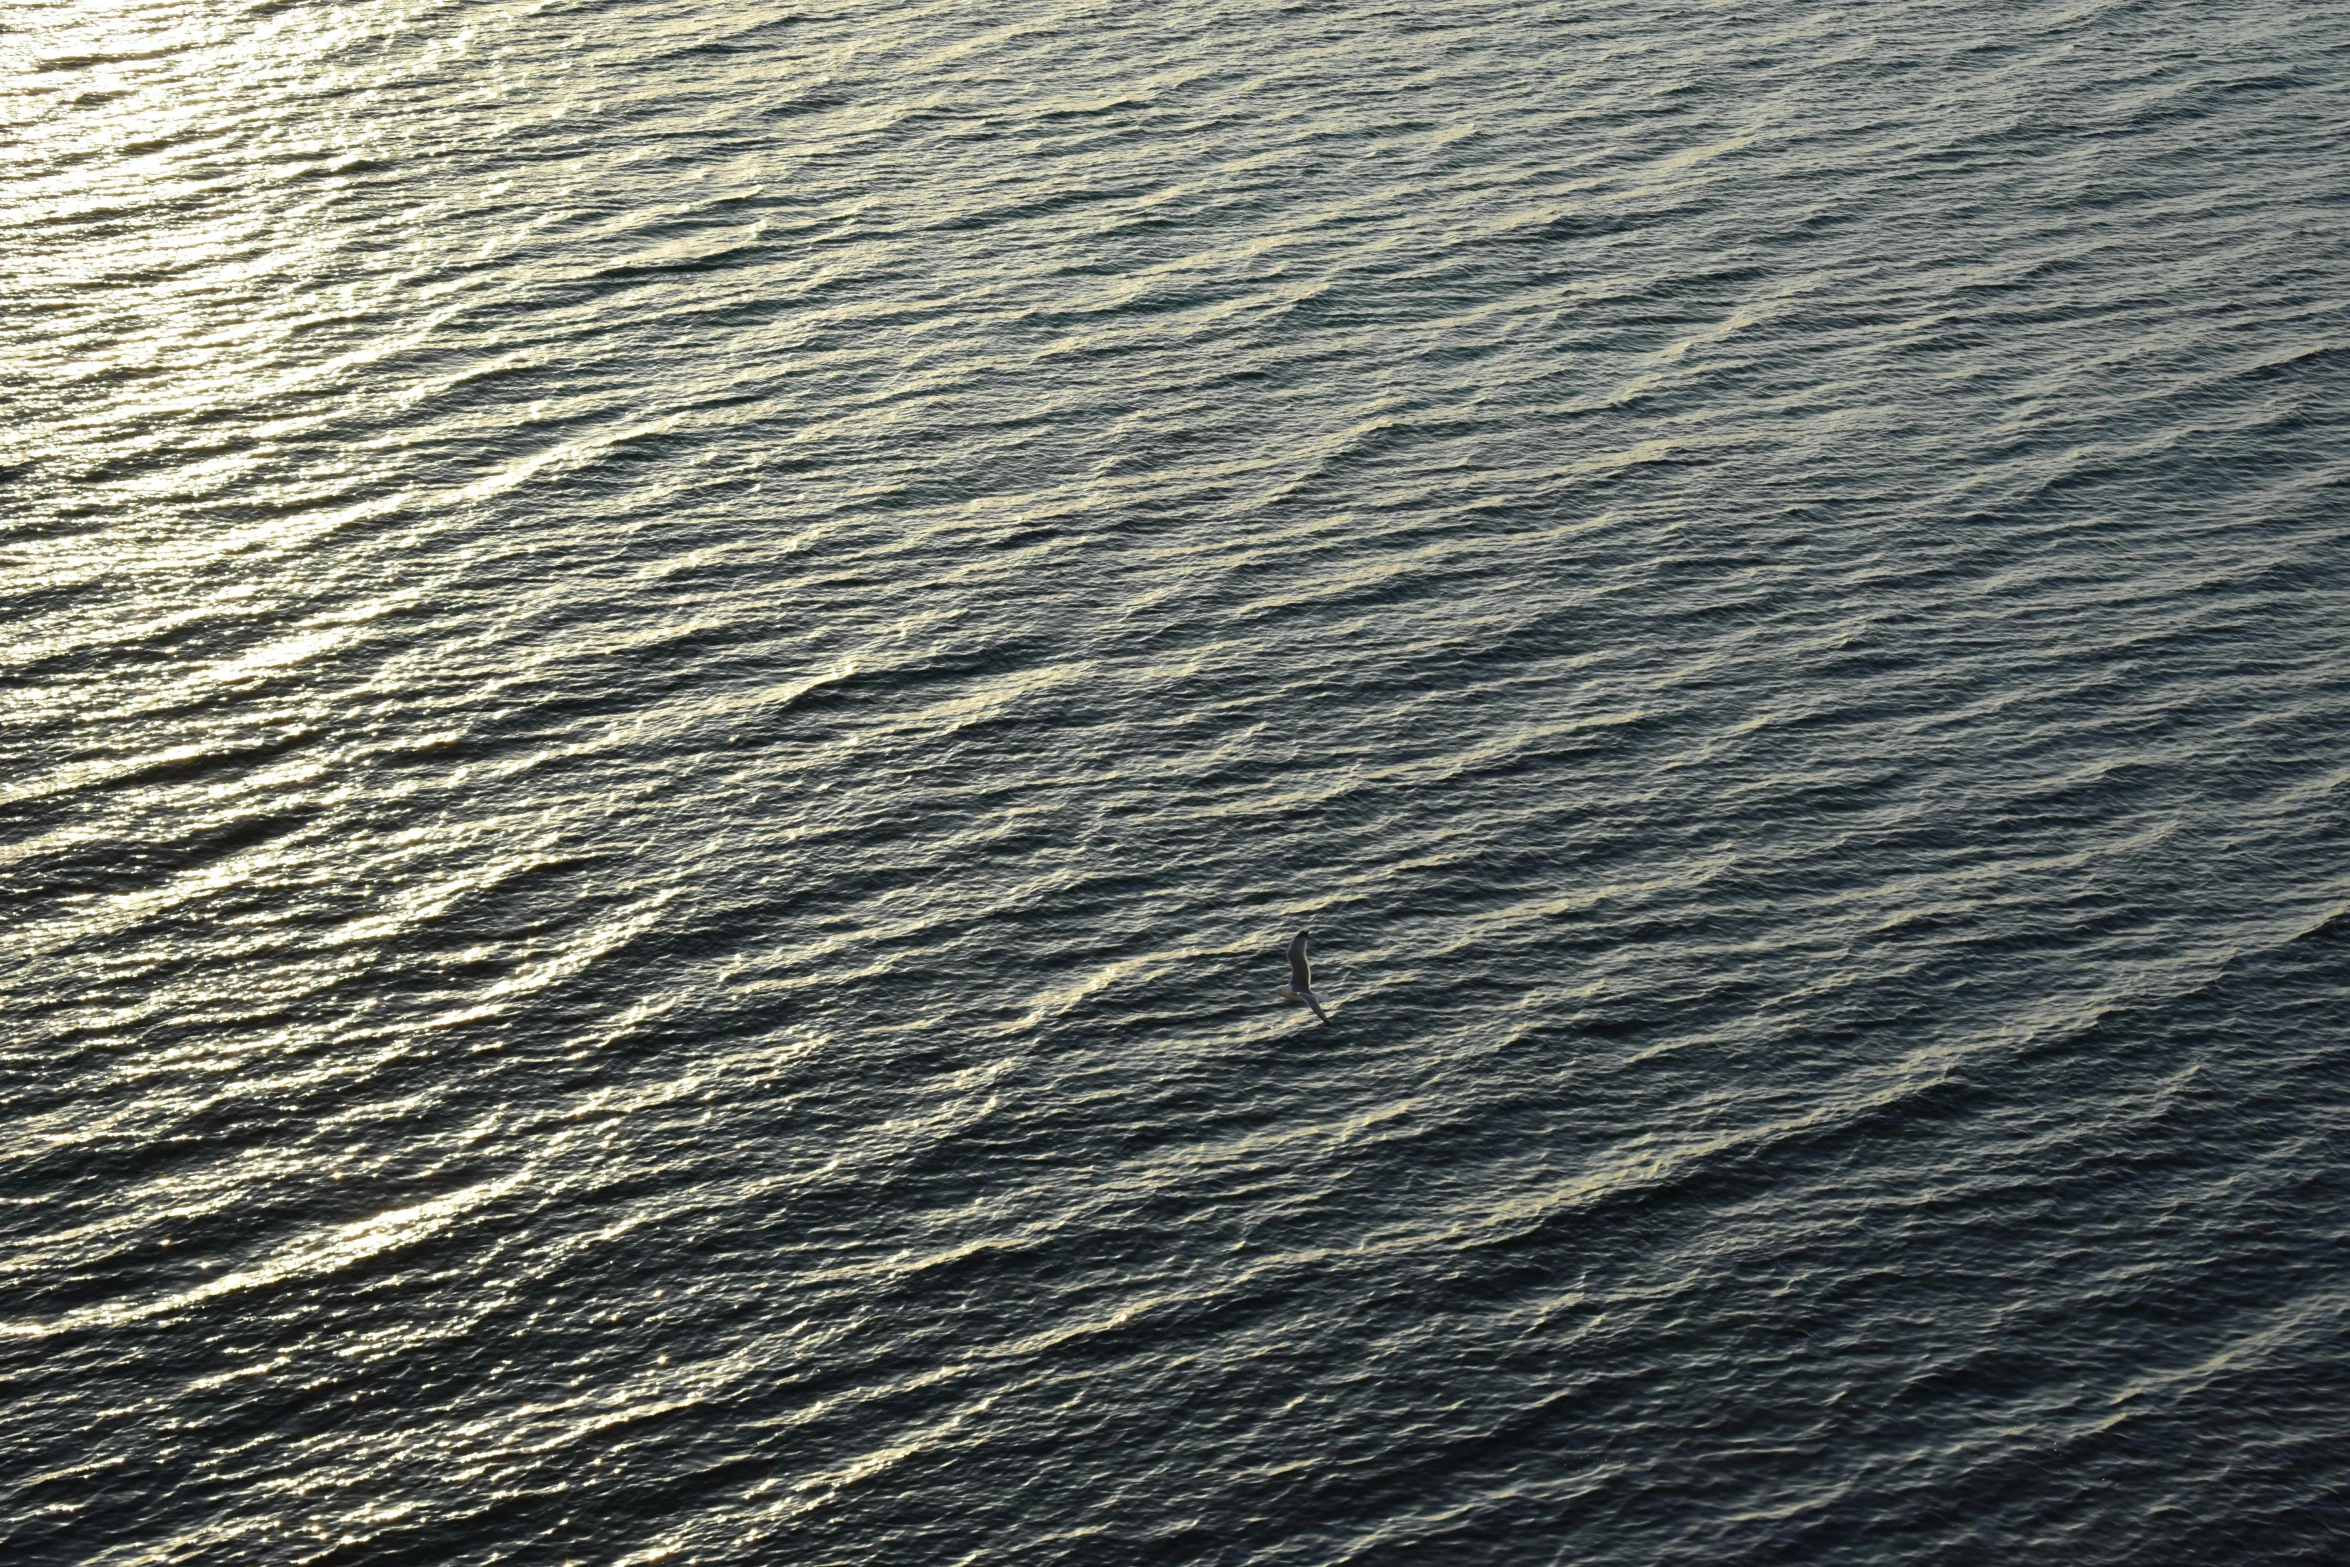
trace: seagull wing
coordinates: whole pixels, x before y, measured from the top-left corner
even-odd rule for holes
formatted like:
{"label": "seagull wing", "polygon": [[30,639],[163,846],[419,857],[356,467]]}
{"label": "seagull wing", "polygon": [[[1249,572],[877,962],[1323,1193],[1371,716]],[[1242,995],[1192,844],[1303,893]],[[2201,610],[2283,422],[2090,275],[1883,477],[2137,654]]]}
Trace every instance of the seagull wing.
{"label": "seagull wing", "polygon": [[1301,931],[1295,936],[1288,950],[1288,958],[1291,974],[1291,988],[1302,994],[1310,989],[1310,970],[1307,956],[1308,932]]}

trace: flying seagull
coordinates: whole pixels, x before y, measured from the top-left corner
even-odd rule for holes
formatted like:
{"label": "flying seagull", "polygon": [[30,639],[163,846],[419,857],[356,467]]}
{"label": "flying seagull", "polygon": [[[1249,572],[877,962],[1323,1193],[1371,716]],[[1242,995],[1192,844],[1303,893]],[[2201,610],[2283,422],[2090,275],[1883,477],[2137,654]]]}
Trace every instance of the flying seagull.
{"label": "flying seagull", "polygon": [[1309,1006],[1323,1023],[1328,1021],[1327,1015],[1311,988],[1311,979],[1307,953],[1309,933],[1302,930],[1295,936],[1288,949],[1290,983],[1275,992],[1288,1001]]}

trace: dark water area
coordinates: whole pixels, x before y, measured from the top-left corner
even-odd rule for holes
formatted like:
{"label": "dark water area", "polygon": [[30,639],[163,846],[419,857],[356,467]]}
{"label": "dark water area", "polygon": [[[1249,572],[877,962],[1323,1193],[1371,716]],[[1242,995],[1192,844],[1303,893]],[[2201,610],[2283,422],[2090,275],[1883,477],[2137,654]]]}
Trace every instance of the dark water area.
{"label": "dark water area", "polygon": [[[2335,5],[1456,6],[862,7],[160,1],[18,8],[5,21],[0,593],[0,1561],[15,1564],[2231,1563],[2350,1561],[2350,15]],[[1311,928],[1328,1025],[1274,997],[1291,933]]]}

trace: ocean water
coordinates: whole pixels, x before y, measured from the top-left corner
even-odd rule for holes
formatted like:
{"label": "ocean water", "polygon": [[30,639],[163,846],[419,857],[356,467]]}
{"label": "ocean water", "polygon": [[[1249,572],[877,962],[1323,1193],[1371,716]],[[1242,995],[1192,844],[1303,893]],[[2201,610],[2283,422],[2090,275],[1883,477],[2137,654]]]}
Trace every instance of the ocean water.
{"label": "ocean water", "polygon": [[[2341,5],[2135,3],[870,5],[96,0],[16,7],[2,25],[0,712],[0,1559],[12,1564],[2238,1563],[2350,1561],[2350,24]],[[1272,996],[1295,930],[1312,930],[1327,1026]]]}

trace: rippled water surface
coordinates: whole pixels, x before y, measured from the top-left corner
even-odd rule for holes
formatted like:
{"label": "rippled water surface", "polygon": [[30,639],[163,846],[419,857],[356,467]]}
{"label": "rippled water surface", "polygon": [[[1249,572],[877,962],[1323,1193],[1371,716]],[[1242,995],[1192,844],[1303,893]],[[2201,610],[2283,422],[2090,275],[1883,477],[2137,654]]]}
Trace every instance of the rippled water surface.
{"label": "rippled water surface", "polygon": [[[2222,1563],[2350,1560],[2350,24],[2340,4],[1390,5],[875,5],[103,0],[11,10],[2,33],[0,1012],[0,1557],[12,1563]],[[1330,1024],[1278,1002],[1282,945],[1311,927]]]}

